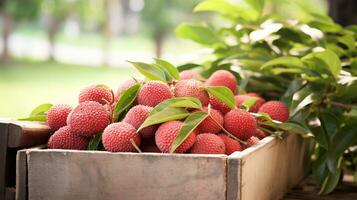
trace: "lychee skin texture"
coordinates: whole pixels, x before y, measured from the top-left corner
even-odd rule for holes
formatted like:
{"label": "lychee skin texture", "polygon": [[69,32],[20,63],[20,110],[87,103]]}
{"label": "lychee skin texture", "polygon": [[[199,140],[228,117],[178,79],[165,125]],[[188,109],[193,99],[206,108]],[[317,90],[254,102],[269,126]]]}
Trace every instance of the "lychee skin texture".
{"label": "lychee skin texture", "polygon": [[112,152],[131,152],[135,151],[135,147],[133,145],[130,141],[132,139],[138,147],[139,145],[140,147],[141,140],[140,135],[136,133],[136,129],[131,125],[127,123],[123,122],[117,122],[119,123],[115,123],[111,124],[107,127],[105,129],[102,136],[102,140],[105,150]]}
{"label": "lychee skin texture", "polygon": [[169,85],[165,83],[158,81],[149,81],[141,88],[138,94],[137,98],[138,104],[154,107],[161,102],[167,99],[173,98],[173,94],[171,93]]}
{"label": "lychee skin texture", "polygon": [[[161,150],[159,151],[164,152],[166,153],[170,151],[172,143],[178,134],[180,130],[183,123],[180,121],[172,121],[164,123],[158,128],[158,129],[155,134],[155,140],[157,147]],[[196,140],[196,134],[198,134],[194,131],[190,133],[190,134],[186,139],[175,151],[177,153],[183,153],[187,151],[192,147]]]}
{"label": "lychee skin texture", "polygon": [[[224,122],[222,114],[218,111],[214,109],[211,108],[210,112],[210,116],[209,116],[201,122],[197,128],[200,134],[201,133],[212,133],[214,134],[220,132]],[[208,112],[208,107],[205,107],[201,109],[201,111],[206,112]]]}
{"label": "lychee skin texture", "polygon": [[237,141],[229,137],[225,134],[218,134],[218,135],[223,141],[225,145],[226,150],[225,154],[229,155],[237,151],[242,151],[243,149],[242,145]]}
{"label": "lychee skin texture", "polygon": [[237,107],[243,106],[241,105],[245,102],[244,101],[250,98],[256,98],[256,100],[254,104],[250,107],[249,112],[254,112],[254,113],[258,112],[259,108],[265,103],[265,100],[262,98],[257,96],[253,96],[246,94],[242,95],[236,95],[235,98],[236,103]]}
{"label": "lychee skin texture", "polygon": [[259,138],[260,139],[262,139],[268,136],[268,134],[263,131],[259,129],[257,129],[256,132],[255,136]]}
{"label": "lychee skin texture", "polygon": [[254,145],[260,141],[260,139],[254,136],[250,137],[247,141],[246,139],[246,144],[244,145],[244,149],[245,149]]}
{"label": "lychee skin texture", "polygon": [[203,106],[207,106],[209,101],[209,96],[207,92],[203,89],[203,83],[202,83],[199,81],[191,79],[187,80],[182,80],[178,81],[175,85],[174,92],[175,97],[194,97],[200,100]]}
{"label": "lychee skin texture", "polygon": [[68,116],[72,109],[72,107],[68,105],[64,104],[58,104],[53,106],[48,110],[47,115],[47,123],[51,130],[57,130],[62,127],[67,125],[66,124],[67,116]]}
{"label": "lychee skin texture", "polygon": [[85,88],[80,92],[79,97],[79,103],[82,103],[86,101],[95,101],[103,105],[110,103],[111,103],[115,100],[111,91],[104,87],[97,86],[93,85],[95,86],[90,86]]}
{"label": "lychee skin texture", "polygon": [[282,122],[286,122],[289,118],[289,110],[287,106],[282,102],[278,101],[269,101],[265,103],[260,107],[259,112],[267,113],[272,119],[277,120]]}
{"label": "lychee skin texture", "polygon": [[218,70],[212,74],[206,82],[206,85],[209,86],[224,86],[230,89],[233,93],[234,94],[236,94],[237,90],[237,81],[234,75],[228,71],[224,70]]}
{"label": "lychee skin texture", "polygon": [[191,153],[198,154],[225,154],[226,151],[225,146],[225,145],[222,139],[216,135],[211,133],[202,133],[197,136],[196,141],[191,149]]}
{"label": "lychee skin texture", "polygon": [[227,113],[224,117],[224,126],[226,130],[232,134],[240,139],[244,140],[248,139],[252,136],[254,136],[257,128],[257,124],[255,118],[246,111],[238,108],[234,109]]}
{"label": "lychee skin texture", "polygon": [[193,70],[185,70],[181,72],[180,73],[180,80],[196,79],[200,78],[200,74],[197,72]]}
{"label": "lychee skin texture", "polygon": [[[146,119],[149,115],[153,108],[148,106],[140,105],[136,105],[130,109],[123,120],[123,122],[129,123],[130,124],[136,129],[138,129]],[[140,130],[139,134],[140,134],[142,138],[149,138],[153,137],[158,127],[157,125],[153,125]]]}
{"label": "lychee skin texture", "polygon": [[115,93],[115,98],[114,96],[115,102],[118,101],[118,100],[120,96],[123,91],[128,89],[138,83],[137,82],[137,81],[133,79],[129,79],[125,81],[120,84]]}
{"label": "lychee skin texture", "polygon": [[217,97],[210,96],[209,101],[209,102],[211,105],[211,107],[219,111],[223,114],[225,114],[231,110],[227,105],[216,98]]}
{"label": "lychee skin texture", "polygon": [[68,126],[64,126],[59,129],[49,138],[48,143],[48,148],[55,149],[67,149],[82,150],[86,149],[89,142],[89,139],[78,135],[71,132],[69,127]]}
{"label": "lychee skin texture", "polygon": [[104,130],[110,122],[110,117],[106,109],[102,105],[97,102],[91,101],[87,101],[80,104],[74,109],[72,111],[69,115],[67,119],[67,123],[70,127],[71,131],[81,136],[90,137]]}

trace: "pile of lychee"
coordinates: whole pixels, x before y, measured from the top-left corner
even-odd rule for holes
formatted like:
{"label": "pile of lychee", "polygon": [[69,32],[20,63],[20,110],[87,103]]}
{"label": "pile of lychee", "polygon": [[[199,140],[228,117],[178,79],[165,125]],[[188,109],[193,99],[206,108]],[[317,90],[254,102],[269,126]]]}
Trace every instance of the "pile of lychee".
{"label": "pile of lychee", "polygon": [[[141,81],[130,79],[122,83],[114,93],[109,87],[101,85],[94,85],[83,89],[79,95],[79,104],[74,108],[68,105],[61,104],[55,105],[47,112],[47,123],[54,132],[48,140],[48,147],[56,149],[71,149],[86,150],[90,141],[96,134],[101,134],[102,149],[112,152],[158,152],[165,153],[169,152],[173,142],[177,136],[184,122],[179,120],[175,120],[149,126],[139,130],[139,128],[148,117],[155,106],[166,100],[178,97],[195,97],[203,104],[201,109],[186,108],[190,112],[208,112],[209,116],[203,120],[175,150],[175,153],[218,154],[231,154],[236,151],[241,151],[257,143],[263,138],[270,135],[268,126],[258,124],[261,120],[253,113],[267,113],[271,119],[282,122],[288,121],[289,113],[287,106],[282,102],[273,100],[267,101],[255,93],[238,94],[238,86],[236,78],[231,72],[224,70],[219,70],[215,72],[205,81],[197,71],[189,70],[180,72],[180,79],[169,83],[153,80]],[[113,110],[122,93],[134,85],[139,83],[143,84],[137,94],[134,104],[125,114],[119,122],[112,122]],[[229,88],[235,96],[236,107],[232,109],[216,97],[209,94],[204,88],[206,86],[223,86]],[[242,104],[249,98],[255,98],[254,104],[248,109],[242,109]]]}

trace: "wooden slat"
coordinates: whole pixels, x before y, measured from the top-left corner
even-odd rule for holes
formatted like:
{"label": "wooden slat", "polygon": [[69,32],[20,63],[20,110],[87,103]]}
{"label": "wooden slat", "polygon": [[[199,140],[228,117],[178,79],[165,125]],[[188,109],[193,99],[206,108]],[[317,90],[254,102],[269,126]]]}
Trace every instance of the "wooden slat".
{"label": "wooden slat", "polygon": [[27,152],[28,158],[28,194],[30,200],[45,199],[83,199],[108,200],[116,199],[135,200],[139,199],[152,200],[165,200],[169,199],[186,200],[198,199],[213,200],[226,200],[226,155],[208,155],[164,154],[145,153],[141,154],[135,153],[115,153],[92,151],[45,150],[32,150]]}
{"label": "wooden slat", "polygon": [[6,123],[0,123],[0,165],[0,199],[5,199],[5,198],[6,189],[5,191],[6,186],[6,164],[7,156],[8,130],[8,124]]}
{"label": "wooden slat", "polygon": [[21,150],[17,152],[16,173],[16,200],[27,200],[27,175],[28,177],[27,170],[27,159],[26,150]]}
{"label": "wooden slat", "polygon": [[50,129],[45,123],[35,122],[18,121],[14,120],[7,120],[1,119],[0,123],[8,123],[9,125],[8,147],[13,148],[21,148],[33,146],[46,143],[49,136],[50,130]]}

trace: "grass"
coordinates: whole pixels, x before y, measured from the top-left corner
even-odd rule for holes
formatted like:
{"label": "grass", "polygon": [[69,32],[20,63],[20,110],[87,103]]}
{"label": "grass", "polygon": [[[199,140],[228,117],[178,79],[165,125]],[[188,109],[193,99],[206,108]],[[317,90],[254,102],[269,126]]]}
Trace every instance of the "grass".
{"label": "grass", "polygon": [[40,104],[49,102],[54,104],[59,103],[65,103],[76,106],[79,92],[83,87],[94,84],[105,84],[115,89],[119,85],[121,81],[125,80],[133,76],[138,76],[137,72],[131,68],[124,68],[88,67],[49,62],[20,61],[5,65],[0,65],[0,117],[18,118],[27,116],[33,108]]}

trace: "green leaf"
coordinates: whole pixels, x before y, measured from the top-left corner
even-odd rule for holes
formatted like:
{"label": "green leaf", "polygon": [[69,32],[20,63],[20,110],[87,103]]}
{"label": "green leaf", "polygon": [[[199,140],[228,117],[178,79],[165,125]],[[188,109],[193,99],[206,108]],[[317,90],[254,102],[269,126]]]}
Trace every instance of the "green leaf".
{"label": "green leaf", "polygon": [[141,85],[142,84],[138,83],[129,88],[123,92],[121,94],[118,101],[115,106],[113,113],[113,117],[111,121],[116,122],[120,119],[124,112],[125,111],[131,107],[134,102],[141,87]]}
{"label": "green leaf", "polygon": [[302,109],[308,105],[313,103],[315,98],[314,99],[315,94],[313,93],[310,94],[303,99],[291,112],[290,116],[291,116],[295,115],[298,111]]}
{"label": "green leaf", "polygon": [[235,100],[234,95],[231,90],[226,87],[222,86],[204,86],[205,89],[210,95],[215,97],[220,101],[226,104],[228,107],[232,109],[236,107],[236,103]]}
{"label": "green leaf", "polygon": [[304,137],[310,137],[312,135],[310,130],[309,129],[305,127],[301,124],[297,122],[283,122],[285,123],[278,124],[278,128],[279,128],[285,131],[290,133],[294,133],[302,135]]}
{"label": "green leaf", "polygon": [[201,65],[193,63],[186,63],[188,64],[184,64],[177,67],[177,69],[181,72],[185,70],[187,70],[195,68],[202,66]]}
{"label": "green leaf", "polygon": [[351,35],[345,35],[341,37],[338,37],[337,41],[347,46],[347,48],[350,48],[348,49],[353,50],[355,47],[355,42],[356,42],[354,37]]}
{"label": "green leaf", "polygon": [[30,116],[33,116],[45,114],[53,105],[50,103],[44,103],[46,104],[42,104],[38,106],[34,109],[32,111],[30,114]]}
{"label": "green leaf", "polygon": [[334,190],[334,189],[337,185],[340,179],[341,174],[341,170],[339,167],[338,170],[334,171],[333,173],[329,172],[323,183],[321,188],[319,192],[320,195],[324,195],[328,194]]}
{"label": "green leaf", "polygon": [[329,113],[325,112],[327,113],[322,113],[319,115],[320,123],[321,121],[321,126],[326,133],[329,139],[329,143],[333,142],[332,141],[332,137],[333,139],[335,135],[336,135],[339,128],[339,120],[336,116],[331,113]]}
{"label": "green leaf", "polygon": [[242,104],[242,106],[245,110],[249,111],[250,108],[254,105],[258,98],[254,97],[249,97],[251,98],[248,98],[245,100],[244,101]]}
{"label": "green leaf", "polygon": [[197,109],[202,108],[202,105],[198,98],[190,97],[176,97],[174,98],[168,99],[162,102],[156,106],[154,108],[150,113],[150,115],[156,114],[157,113],[163,110],[168,107],[175,107],[188,108],[192,108]]}
{"label": "green leaf", "polygon": [[303,62],[305,60],[311,60],[315,63],[314,58],[317,59],[321,60],[327,67],[329,71],[336,79],[338,75],[339,75],[342,68],[341,66],[341,62],[339,58],[333,51],[329,50],[323,50],[325,51],[318,52],[314,52],[307,55],[302,58]]}
{"label": "green leaf", "polygon": [[209,114],[205,112],[194,112],[187,117],[182,126],[178,134],[174,140],[171,146],[170,153],[173,153],[185,140],[192,132]]}
{"label": "green leaf", "polygon": [[179,78],[180,78],[178,69],[173,65],[170,63],[164,60],[160,59],[155,59],[157,65],[161,66],[170,77],[174,80],[179,80]]}
{"label": "green leaf", "polygon": [[24,121],[33,121],[46,122],[47,120],[47,116],[44,114],[40,114],[38,115],[30,116],[26,118],[21,118],[17,120]]}
{"label": "green leaf", "polygon": [[288,67],[295,67],[300,68],[304,67],[304,64],[299,58],[290,56],[282,56],[284,57],[279,57],[271,60],[265,63],[261,66],[261,69],[271,68],[271,67],[280,65]]}
{"label": "green leaf", "polygon": [[87,150],[100,150],[101,146],[101,143],[102,133],[98,133],[93,136],[95,137],[92,137],[87,147]]}
{"label": "green leaf", "polygon": [[263,10],[265,2],[265,0],[245,0],[245,2],[246,2],[253,8],[261,15],[262,15]]}
{"label": "green leaf", "polygon": [[155,124],[159,124],[165,122],[176,120],[178,120],[186,118],[189,114],[190,113],[186,110],[182,108],[168,107],[166,107],[166,108],[160,111],[149,116],[138,129],[137,132],[144,128]]}
{"label": "green leaf", "polygon": [[208,26],[195,24],[196,25],[183,23],[177,27],[175,31],[177,35],[183,38],[190,39],[194,41],[203,45],[207,45],[210,46],[220,42],[218,38],[215,34]]}
{"label": "green leaf", "polygon": [[165,82],[166,82],[166,79],[165,72],[161,70],[161,69],[154,65],[146,64],[148,63],[139,62],[135,62],[127,61],[130,63],[143,75],[150,80],[159,80]]}

